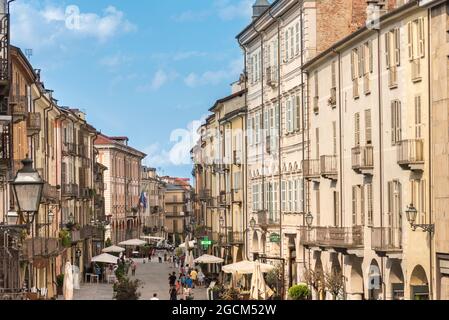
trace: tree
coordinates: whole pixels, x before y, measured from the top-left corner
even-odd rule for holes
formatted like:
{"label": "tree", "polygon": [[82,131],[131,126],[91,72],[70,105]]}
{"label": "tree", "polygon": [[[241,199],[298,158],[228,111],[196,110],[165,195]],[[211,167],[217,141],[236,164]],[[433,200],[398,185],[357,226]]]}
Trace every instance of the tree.
{"label": "tree", "polygon": [[140,292],[137,291],[138,289],[142,284],[139,280],[131,280],[125,277],[118,282],[118,283],[114,285],[114,288],[116,292],[116,300],[138,300],[141,296]]}
{"label": "tree", "polygon": [[325,289],[326,289],[325,284],[325,278],[324,274],[321,270],[315,271],[314,271],[310,269],[305,269],[303,277],[305,282],[312,288],[313,288],[319,300],[320,300],[323,295],[324,297]]}
{"label": "tree", "polygon": [[332,294],[333,300],[337,300],[337,298],[342,292],[343,291],[345,278],[340,269],[334,269],[329,272],[326,272],[325,277],[325,286],[328,292]]}
{"label": "tree", "polygon": [[292,287],[288,290],[288,294],[291,299],[294,300],[307,300],[310,295],[310,291],[307,285],[308,284],[299,284]]}

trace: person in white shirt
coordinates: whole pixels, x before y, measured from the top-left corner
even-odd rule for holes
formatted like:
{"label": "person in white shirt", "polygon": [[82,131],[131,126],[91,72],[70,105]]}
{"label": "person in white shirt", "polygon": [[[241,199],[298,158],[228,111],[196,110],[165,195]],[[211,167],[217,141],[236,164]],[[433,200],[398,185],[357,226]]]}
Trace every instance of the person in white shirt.
{"label": "person in white shirt", "polygon": [[154,293],[153,296],[154,297],[149,300],[161,300],[157,297],[157,293]]}

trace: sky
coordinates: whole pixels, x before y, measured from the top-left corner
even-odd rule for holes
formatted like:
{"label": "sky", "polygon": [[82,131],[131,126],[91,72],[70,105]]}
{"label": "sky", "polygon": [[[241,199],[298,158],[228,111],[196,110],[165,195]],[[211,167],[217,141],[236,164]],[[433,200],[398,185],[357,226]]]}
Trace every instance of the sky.
{"label": "sky", "polygon": [[161,175],[191,177],[190,150],[197,138],[196,129],[207,115],[209,109],[216,100],[230,94],[230,84],[237,80],[243,68],[243,57],[235,36],[251,21],[251,7],[254,0],[72,0],[17,0],[11,4],[11,43],[23,50],[32,49],[30,60],[34,68],[41,69],[41,77],[47,89],[53,90],[59,105],[77,108],[86,112],[88,121],[100,131],[109,136],[129,136],[130,145],[148,154],[143,164],[157,168]]}

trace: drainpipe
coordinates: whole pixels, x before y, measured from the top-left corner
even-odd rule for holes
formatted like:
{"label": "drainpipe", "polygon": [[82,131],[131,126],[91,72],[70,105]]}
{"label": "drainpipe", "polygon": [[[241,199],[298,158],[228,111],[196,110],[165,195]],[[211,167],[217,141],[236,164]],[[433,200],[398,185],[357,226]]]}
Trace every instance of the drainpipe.
{"label": "drainpipe", "polygon": [[[248,251],[249,247],[248,232],[249,234],[248,219],[248,204],[247,197],[248,199],[247,190],[247,178],[248,162],[248,158],[247,154],[248,148],[247,144],[248,140],[247,134],[244,134],[243,138],[244,138],[245,159],[243,161],[243,155],[242,158],[243,177],[242,181],[244,181],[243,196],[245,204],[243,208],[244,210],[243,217],[244,215],[245,244],[245,248],[244,252],[246,260],[250,260]],[[246,91],[248,88],[248,84],[247,61],[247,49],[242,43],[240,39],[237,39],[240,46],[244,52],[244,78],[245,84],[244,84]],[[247,133],[247,116],[242,119],[243,127],[243,132]],[[247,92],[245,95],[245,106],[247,109],[248,103]],[[207,208],[206,210],[206,220],[207,218]],[[247,110],[245,115],[248,115]]]}
{"label": "drainpipe", "polygon": [[[428,103],[429,124],[432,123],[432,92],[430,87],[431,71],[432,66],[430,57],[431,47],[431,43],[430,45],[431,38],[430,23],[432,19],[431,16],[431,9],[428,9],[428,39],[427,43],[428,49],[428,84]],[[432,237],[434,233],[428,233],[429,239],[429,257],[430,267],[429,274],[430,272],[429,291],[429,299],[433,300],[434,296],[439,296],[433,293],[434,288],[433,284],[434,279],[432,252],[433,249],[432,244]],[[428,146],[429,153],[429,186],[433,185],[432,172],[432,163],[431,159],[432,153],[432,127],[433,126],[429,125],[429,148]],[[429,224],[433,224],[432,213],[433,208],[432,195],[432,188],[430,186],[429,190]]]}
{"label": "drainpipe", "polygon": [[[383,111],[382,95],[381,62],[381,55],[382,57],[380,46],[381,40],[380,29],[376,29],[377,33],[377,43],[378,51],[377,49],[378,71],[378,90],[379,112],[379,168],[380,172],[379,176],[380,180],[380,218],[381,230],[383,227],[383,216],[384,208],[383,185],[384,181],[383,160],[383,134]],[[381,270],[383,299],[386,300],[386,286],[384,280],[384,276],[385,272],[384,267],[385,258],[380,256],[381,260]],[[381,231],[381,244],[383,241],[383,234]]]}

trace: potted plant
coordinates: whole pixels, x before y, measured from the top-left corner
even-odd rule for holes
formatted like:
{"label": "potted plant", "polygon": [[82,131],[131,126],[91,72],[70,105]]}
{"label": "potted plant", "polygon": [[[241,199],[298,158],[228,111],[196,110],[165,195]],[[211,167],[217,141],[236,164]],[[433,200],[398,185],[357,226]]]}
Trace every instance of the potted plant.
{"label": "potted plant", "polygon": [[59,237],[61,241],[62,246],[66,248],[72,247],[71,246],[71,239],[69,231],[65,230],[61,230],[59,233]]}
{"label": "potted plant", "polygon": [[292,286],[288,291],[289,298],[292,300],[306,300],[308,299],[310,295],[310,291],[307,285],[308,284],[297,284],[299,285]]}
{"label": "potted plant", "polygon": [[64,274],[61,274],[56,277],[57,294],[58,295],[63,295],[63,290],[64,278]]}

